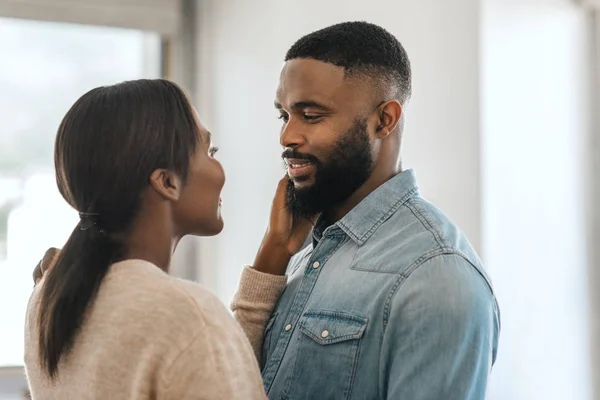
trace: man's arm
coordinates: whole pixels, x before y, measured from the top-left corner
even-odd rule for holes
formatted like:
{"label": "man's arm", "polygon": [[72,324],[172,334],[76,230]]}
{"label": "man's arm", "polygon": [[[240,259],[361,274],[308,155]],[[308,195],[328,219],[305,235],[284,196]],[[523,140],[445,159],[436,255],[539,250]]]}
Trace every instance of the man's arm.
{"label": "man's arm", "polygon": [[400,284],[387,309],[381,361],[382,378],[380,384],[388,399],[435,400],[475,400],[484,399],[489,375],[496,356],[500,321],[496,301],[487,283],[475,268],[459,255],[449,254],[434,257],[418,267]]}
{"label": "man's arm", "polygon": [[287,277],[284,275],[276,275],[260,272],[252,268],[246,267],[242,273],[239,286],[231,305],[231,309],[236,320],[240,325],[250,342],[259,363],[261,359],[262,347],[264,335],[264,331],[273,310],[287,283]]}

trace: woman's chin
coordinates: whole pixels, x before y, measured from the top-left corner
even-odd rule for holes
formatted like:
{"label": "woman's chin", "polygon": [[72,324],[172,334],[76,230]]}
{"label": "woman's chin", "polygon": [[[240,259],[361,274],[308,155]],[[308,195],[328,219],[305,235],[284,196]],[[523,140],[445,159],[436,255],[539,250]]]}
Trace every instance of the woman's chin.
{"label": "woman's chin", "polygon": [[194,225],[188,226],[189,231],[188,231],[187,235],[206,237],[216,236],[221,233],[224,228],[224,222],[220,214],[211,219],[203,218],[203,219],[194,221]]}
{"label": "woman's chin", "polygon": [[218,226],[216,228],[214,232],[211,236],[215,236],[219,234],[223,231],[224,227],[224,222],[221,218],[218,222]]}
{"label": "woman's chin", "polygon": [[205,227],[202,234],[199,236],[215,236],[219,234],[223,231],[224,227],[224,223],[223,219],[220,217],[209,227]]}

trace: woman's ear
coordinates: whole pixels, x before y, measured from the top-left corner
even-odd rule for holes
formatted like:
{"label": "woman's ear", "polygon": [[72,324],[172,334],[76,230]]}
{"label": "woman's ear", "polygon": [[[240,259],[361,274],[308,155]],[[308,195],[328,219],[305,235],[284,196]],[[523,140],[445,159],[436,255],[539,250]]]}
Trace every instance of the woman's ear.
{"label": "woman's ear", "polygon": [[378,107],[377,113],[379,119],[376,131],[377,137],[381,139],[386,137],[396,129],[402,116],[403,111],[402,106],[397,100],[389,100]]}
{"label": "woman's ear", "polygon": [[150,175],[150,185],[157,193],[167,200],[172,201],[177,201],[180,197],[182,186],[182,182],[179,176],[173,172],[165,169],[157,169]]}

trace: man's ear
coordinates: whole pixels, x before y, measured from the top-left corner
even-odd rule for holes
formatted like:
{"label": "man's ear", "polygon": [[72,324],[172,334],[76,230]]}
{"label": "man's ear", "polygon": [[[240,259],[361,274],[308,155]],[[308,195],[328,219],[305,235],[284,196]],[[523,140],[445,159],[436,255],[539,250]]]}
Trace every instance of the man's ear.
{"label": "man's ear", "polygon": [[376,131],[376,134],[378,138],[382,139],[386,137],[396,129],[402,116],[403,110],[402,106],[398,100],[389,100],[378,107],[377,111],[378,123]]}
{"label": "man's ear", "polygon": [[150,175],[150,185],[156,192],[167,200],[172,201],[177,201],[180,197],[182,186],[182,182],[179,176],[173,172],[165,169],[157,169]]}

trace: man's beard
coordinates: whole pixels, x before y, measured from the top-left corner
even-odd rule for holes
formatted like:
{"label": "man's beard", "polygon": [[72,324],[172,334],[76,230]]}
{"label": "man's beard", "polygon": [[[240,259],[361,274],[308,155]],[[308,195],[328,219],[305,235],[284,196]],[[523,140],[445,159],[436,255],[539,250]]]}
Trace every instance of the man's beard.
{"label": "man's beard", "polygon": [[291,180],[288,185],[286,196],[286,206],[295,218],[301,217],[310,218],[342,203],[346,200],[359,188],[364,184],[371,174],[373,166],[373,162],[367,128],[366,120],[357,120],[335,145],[333,150],[328,159],[322,162],[311,155],[298,153],[290,149],[283,154],[287,158],[306,159],[313,163],[316,171],[313,184],[309,187],[297,189]]}

